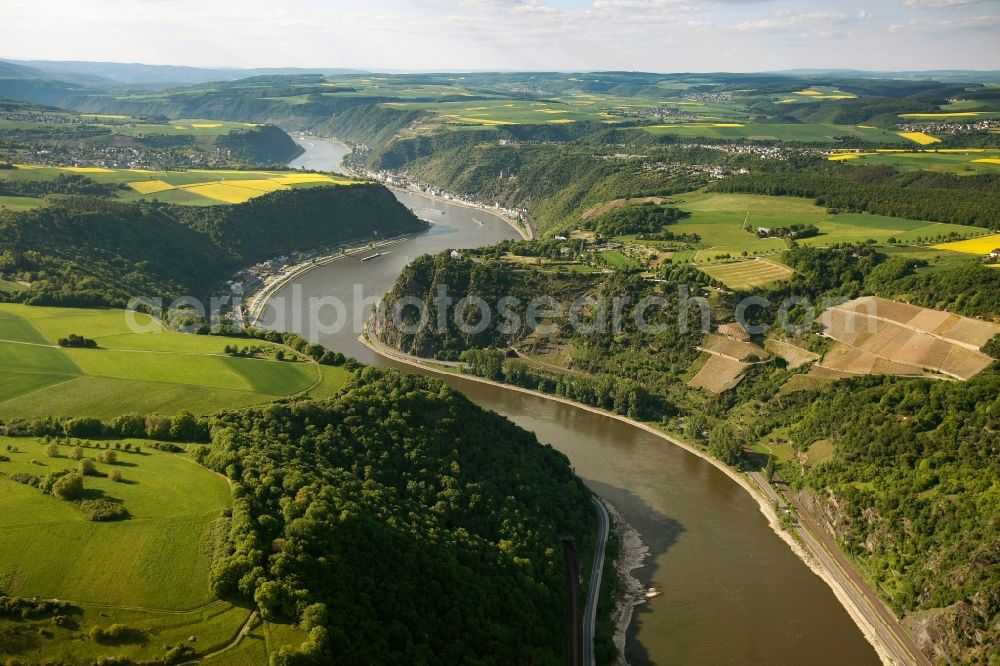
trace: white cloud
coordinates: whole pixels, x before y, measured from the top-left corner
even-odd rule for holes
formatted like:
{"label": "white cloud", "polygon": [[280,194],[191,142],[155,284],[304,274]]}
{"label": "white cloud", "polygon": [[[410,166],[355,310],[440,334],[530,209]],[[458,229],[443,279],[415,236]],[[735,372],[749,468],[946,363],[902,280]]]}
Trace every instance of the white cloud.
{"label": "white cloud", "polygon": [[745,71],[810,67],[878,69],[959,68],[1000,68],[1000,53],[995,42],[997,17],[967,17],[969,11],[947,14],[913,13],[899,0],[892,3],[845,3],[841,0],[814,0],[807,12],[791,0],[770,0],[767,4],[735,0],[368,0],[364,4],[338,0],[118,0],[0,0],[0,57],[159,63],[211,66],[344,66],[374,69],[637,69],[657,71]]}
{"label": "white cloud", "polygon": [[[992,28],[1000,25],[1000,15],[987,15],[983,16],[971,16],[953,19],[933,20],[921,19],[892,24],[888,29],[892,32],[897,32],[922,30],[955,32],[960,31],[966,32]],[[989,67],[995,67],[995,63],[985,63]],[[996,55],[998,49],[994,48],[992,54]]]}
{"label": "white cloud", "polygon": [[795,14],[788,11],[778,12],[767,18],[737,23],[734,27],[741,31],[755,31],[784,30],[814,25],[821,28],[845,22],[848,17],[843,13],[803,13]]}
{"label": "white cloud", "polygon": [[951,8],[979,4],[985,0],[904,0],[904,6],[913,9],[928,9]]}

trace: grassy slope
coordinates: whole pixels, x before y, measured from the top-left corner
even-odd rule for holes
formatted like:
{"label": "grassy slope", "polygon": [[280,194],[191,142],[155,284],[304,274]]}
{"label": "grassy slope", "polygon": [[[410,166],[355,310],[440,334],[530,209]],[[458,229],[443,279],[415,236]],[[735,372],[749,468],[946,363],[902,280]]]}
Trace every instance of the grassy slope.
{"label": "grassy slope", "polygon": [[768,254],[785,250],[785,240],[774,238],[759,238],[744,228],[744,223],[754,228],[788,226],[792,224],[815,224],[821,231],[819,236],[800,240],[799,244],[823,246],[852,241],[862,242],[871,238],[883,244],[892,236],[901,242],[912,242],[919,238],[926,238],[954,232],[963,235],[980,235],[986,233],[983,229],[876,215],[856,214],[828,214],[825,209],[803,198],[697,192],[672,198],[674,205],[693,214],[670,227],[670,231],[677,233],[695,233],[701,237],[704,248],[696,254],[699,261],[725,254],[738,255],[745,250],[750,254]]}
{"label": "grassy slope", "polygon": [[[124,311],[50,308],[3,304],[0,308],[0,418],[38,418],[53,415],[110,417],[127,412],[174,414],[185,409],[199,414],[255,404],[316,387],[316,395],[330,395],[341,386],[347,372],[340,368],[322,368],[312,363],[229,357],[222,354],[226,344],[256,344],[270,349],[274,345],[216,337],[188,335],[157,329],[149,317],[136,314],[135,322],[156,332],[133,333]],[[54,340],[75,333],[98,340],[99,349],[61,349],[53,347]]]}
{"label": "grassy slope", "polygon": [[[110,523],[87,522],[71,505],[8,479],[0,479],[0,535],[5,546],[0,552],[0,579],[8,592],[23,596],[56,597],[73,601],[179,610],[189,609],[212,601],[208,584],[208,556],[199,545],[204,531],[231,499],[226,481],[179,455],[160,452],[146,447],[142,454],[120,453],[118,465],[97,465],[102,474],[118,467],[127,483],[115,483],[105,478],[87,477],[85,481],[88,497],[122,500],[132,518]],[[18,450],[4,453],[13,460],[0,464],[4,473],[27,472],[38,475],[77,466],[69,457],[46,458],[41,440],[0,438],[0,445],[12,445]],[[95,456],[96,449],[85,449],[88,456]],[[68,456],[69,448],[64,446],[60,456]]]}
{"label": "grassy slope", "polygon": [[846,161],[853,165],[863,164],[892,166],[905,171],[917,169],[939,172],[954,173],[959,175],[1000,174],[1000,162],[996,163],[977,161],[987,159],[998,159],[999,151],[994,150],[978,152],[974,151],[944,153],[930,151],[913,152],[887,152],[863,154]]}
{"label": "grassy slope", "polygon": [[877,143],[892,144],[907,143],[894,133],[875,128],[865,128],[847,125],[814,124],[749,123],[736,126],[712,126],[706,123],[693,124],[657,125],[645,127],[640,130],[656,135],[666,135],[731,139],[749,139],[833,143],[836,137],[854,137]]}

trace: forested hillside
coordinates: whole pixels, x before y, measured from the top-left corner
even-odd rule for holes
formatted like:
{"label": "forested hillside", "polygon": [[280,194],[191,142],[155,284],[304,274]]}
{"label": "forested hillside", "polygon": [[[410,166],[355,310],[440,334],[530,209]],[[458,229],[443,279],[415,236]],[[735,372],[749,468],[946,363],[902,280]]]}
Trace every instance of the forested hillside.
{"label": "forested hillside", "polygon": [[[716,324],[725,323],[746,293],[717,290],[706,274],[687,266],[665,266],[656,272],[655,284],[634,273],[583,274],[535,269],[511,270],[501,256],[548,256],[576,240],[516,243],[482,250],[470,260],[443,255],[419,258],[406,269],[386,298],[371,335],[407,353],[466,362],[466,373],[542,391],[659,424],[740,468],[762,469],[773,446],[787,452],[777,470],[815,504],[872,585],[916,632],[922,644],[946,650],[961,664],[987,663],[988,646],[996,644],[998,565],[996,535],[1000,512],[996,489],[1000,420],[997,365],[966,382],[880,377],[811,378],[761,347],[747,346],[745,376],[736,387],[713,396],[686,384],[698,366],[699,348],[709,344],[699,327],[699,307],[692,307],[685,318],[678,302],[679,287],[691,295],[708,295]],[[771,304],[750,313],[750,321],[764,323],[767,339],[789,339],[777,319],[779,306],[790,295],[811,300],[875,294],[988,319],[1000,317],[1000,270],[973,264],[935,271],[920,270],[923,262],[885,254],[867,245],[834,249],[793,248],[781,259],[796,271],[789,280],[753,291]],[[503,295],[521,299],[485,331],[463,332],[455,320],[475,324],[480,319],[477,307],[449,315],[442,330],[434,296],[443,284],[454,299],[480,297],[497,313]],[[612,298],[630,298],[633,304],[652,294],[666,297],[666,306],[649,310],[647,322],[661,327],[656,331],[641,331],[626,308],[618,335],[588,328],[610,320]],[[428,305],[426,324],[415,332],[399,330],[390,319],[396,302],[415,295]],[[807,331],[791,341],[822,356],[829,348],[829,342]],[[551,296],[534,326],[528,325],[527,301],[539,295]],[[577,312],[579,327],[570,326],[568,304],[577,297],[596,299]],[[416,325],[415,311],[400,309],[404,325]],[[807,313],[800,308],[789,313],[793,321]],[[562,305],[561,317],[544,316]],[[996,341],[985,346],[996,358]],[[631,216],[610,216],[614,224]],[[830,450],[817,463],[818,450]],[[750,340],[763,346],[765,335]]]}
{"label": "forested hillside", "polygon": [[560,535],[571,535],[586,549],[594,522],[587,490],[573,474],[565,457],[498,415],[480,409],[439,381],[385,369],[365,368],[336,399],[323,403],[304,402],[220,415],[214,419],[212,445],[199,456],[203,463],[233,480],[232,552],[213,566],[213,587],[217,594],[252,597],[266,619],[294,618],[310,636],[297,655],[278,656],[273,663],[407,663],[562,664],[564,594]]}
{"label": "forested hillside", "polygon": [[250,163],[265,164],[284,164],[303,151],[293,140],[289,135],[279,128],[273,125],[263,125],[245,129],[235,129],[215,140],[215,146],[219,149],[229,151],[232,156]]}
{"label": "forested hillside", "polygon": [[278,191],[238,205],[195,207],[175,206],[156,203],[124,203],[85,197],[72,197],[55,200],[51,206],[23,212],[0,211],[0,271],[32,285],[29,289],[7,296],[31,304],[124,306],[135,296],[159,296],[171,299],[185,294],[204,299],[215,286],[240,269],[273,256],[378,234],[383,237],[420,230],[425,225],[380,185],[370,184]]}
{"label": "forested hillside", "polygon": [[789,433],[797,449],[804,454],[818,440],[834,441],[837,451],[828,463],[808,470],[800,482],[815,491],[820,510],[834,526],[846,550],[862,564],[863,570],[897,613],[910,616],[907,623],[922,637],[940,635],[940,643],[966,664],[991,664],[991,648],[1000,642],[997,621],[1000,617],[1000,461],[1000,373],[993,369],[967,383],[898,381],[883,378],[857,379],[808,396]]}

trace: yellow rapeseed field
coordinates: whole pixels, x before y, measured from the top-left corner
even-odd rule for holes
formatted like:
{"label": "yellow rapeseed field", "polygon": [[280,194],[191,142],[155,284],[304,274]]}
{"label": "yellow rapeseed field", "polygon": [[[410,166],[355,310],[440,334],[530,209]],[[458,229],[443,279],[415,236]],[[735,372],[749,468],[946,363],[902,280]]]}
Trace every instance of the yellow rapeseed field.
{"label": "yellow rapeseed field", "polygon": [[900,132],[899,135],[905,138],[915,142],[921,145],[927,145],[939,142],[941,140],[923,132]]}
{"label": "yellow rapeseed field", "polygon": [[307,173],[301,173],[299,174],[292,174],[274,177],[269,179],[277,183],[287,185],[304,183],[325,182],[334,182],[337,180],[325,174]]}
{"label": "yellow rapeseed field", "polygon": [[971,161],[977,163],[1000,164],[1000,159],[996,158],[980,158]]}
{"label": "yellow rapeseed field", "polygon": [[143,181],[128,182],[128,186],[137,192],[144,195],[175,189],[175,186],[161,180],[147,180]]}
{"label": "yellow rapeseed field", "polygon": [[512,124],[508,121],[503,121],[492,119],[484,118],[468,117],[450,114],[443,116],[451,120],[464,123],[472,123],[484,125],[497,125]]}
{"label": "yellow rapeseed field", "polygon": [[912,113],[900,114],[899,117],[904,118],[922,118],[933,119],[955,117],[971,117],[980,115],[980,112],[934,112],[932,113]]}
{"label": "yellow rapeseed field", "polygon": [[113,170],[108,168],[98,167],[58,167],[62,170],[74,172],[79,173],[103,173],[110,172]]}
{"label": "yellow rapeseed field", "polygon": [[828,156],[828,160],[833,161],[844,161],[848,160],[855,159],[864,155],[871,155],[875,153],[841,153]]}
{"label": "yellow rapeseed field", "polygon": [[183,189],[205,197],[229,203],[243,203],[253,198],[265,195],[268,192],[246,188],[227,183],[207,183],[185,186]]}
{"label": "yellow rapeseed field", "polygon": [[993,234],[993,235],[961,241],[940,244],[932,246],[933,249],[945,250],[970,254],[982,255],[986,255],[997,249],[1000,249],[1000,234]]}
{"label": "yellow rapeseed field", "polygon": [[195,128],[213,128],[220,127],[223,125],[220,123],[192,123],[191,126]]}
{"label": "yellow rapeseed field", "polygon": [[225,181],[225,184],[232,185],[237,187],[246,188],[263,192],[270,192],[282,189],[289,189],[287,184],[280,182],[276,179],[249,179],[245,180],[235,180]]}

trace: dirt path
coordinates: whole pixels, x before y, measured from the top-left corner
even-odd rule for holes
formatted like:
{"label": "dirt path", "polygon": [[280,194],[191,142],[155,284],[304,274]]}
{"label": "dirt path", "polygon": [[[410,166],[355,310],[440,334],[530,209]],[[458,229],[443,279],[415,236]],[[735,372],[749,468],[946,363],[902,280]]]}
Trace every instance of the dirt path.
{"label": "dirt path", "polygon": [[181,662],[179,666],[186,666],[190,664],[197,664],[211,659],[236,647],[240,642],[252,629],[252,625],[257,616],[257,612],[253,611],[233,639],[222,647],[211,652],[188,661]]}

